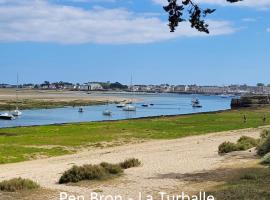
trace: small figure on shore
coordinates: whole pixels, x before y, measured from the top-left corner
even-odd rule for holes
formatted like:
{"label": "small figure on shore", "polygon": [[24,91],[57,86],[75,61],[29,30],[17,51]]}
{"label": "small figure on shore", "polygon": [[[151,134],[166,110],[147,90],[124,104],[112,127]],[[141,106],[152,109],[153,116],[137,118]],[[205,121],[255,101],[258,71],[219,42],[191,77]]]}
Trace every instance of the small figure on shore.
{"label": "small figure on shore", "polygon": [[264,124],[266,121],[266,115],[264,115],[262,120]]}
{"label": "small figure on shore", "polygon": [[243,120],[245,124],[247,122],[247,118],[245,114],[244,113]]}

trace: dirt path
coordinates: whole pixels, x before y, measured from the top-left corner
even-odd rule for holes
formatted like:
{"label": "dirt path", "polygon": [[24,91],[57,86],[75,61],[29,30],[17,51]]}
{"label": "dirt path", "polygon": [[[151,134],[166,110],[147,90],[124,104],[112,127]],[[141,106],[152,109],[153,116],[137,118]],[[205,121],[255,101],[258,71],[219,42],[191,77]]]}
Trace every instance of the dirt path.
{"label": "dirt path", "polygon": [[[123,196],[133,197],[137,197],[138,192],[143,192],[152,193],[156,191],[171,191],[177,187],[185,186],[185,182],[179,178],[174,178],[182,174],[200,172],[206,170],[213,170],[219,168],[226,157],[219,156],[217,152],[218,145],[225,141],[236,141],[240,136],[244,135],[258,137],[260,129],[248,129],[246,130],[234,131],[210,134],[201,136],[196,136],[173,140],[150,141],[145,143],[102,149],[91,150],[77,154],[59,157],[12,164],[0,165],[0,180],[8,179],[18,177],[28,178],[38,182],[43,187],[47,189],[51,189],[89,196],[91,191],[99,191],[105,194],[119,194]],[[143,164],[140,168],[133,168],[125,171],[125,175],[119,178],[110,181],[93,183],[84,183],[80,186],[74,186],[58,185],[56,182],[64,171],[68,169],[74,164],[78,165],[99,163],[104,161],[113,163],[120,162],[131,157],[139,158]]]}

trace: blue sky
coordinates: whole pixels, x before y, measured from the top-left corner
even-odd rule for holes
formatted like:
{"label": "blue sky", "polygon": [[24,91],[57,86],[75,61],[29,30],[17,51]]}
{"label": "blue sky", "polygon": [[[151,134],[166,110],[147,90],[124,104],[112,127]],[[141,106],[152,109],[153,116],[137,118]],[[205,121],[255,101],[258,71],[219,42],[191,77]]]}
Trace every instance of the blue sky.
{"label": "blue sky", "polygon": [[254,85],[258,82],[270,83],[269,75],[270,47],[270,0],[247,0],[238,4],[231,5],[222,0],[196,0],[204,7],[217,8],[217,12],[208,18],[211,34],[206,35],[191,29],[187,23],[182,23],[175,33],[170,33],[166,23],[167,16],[162,9],[163,0],[0,0],[0,82],[11,83],[16,82],[16,72],[20,74],[21,83],[62,80],[82,83],[88,81],[119,81],[128,84],[132,73],[136,84],[157,84],[161,83],[180,84],[221,85],[234,83]]}

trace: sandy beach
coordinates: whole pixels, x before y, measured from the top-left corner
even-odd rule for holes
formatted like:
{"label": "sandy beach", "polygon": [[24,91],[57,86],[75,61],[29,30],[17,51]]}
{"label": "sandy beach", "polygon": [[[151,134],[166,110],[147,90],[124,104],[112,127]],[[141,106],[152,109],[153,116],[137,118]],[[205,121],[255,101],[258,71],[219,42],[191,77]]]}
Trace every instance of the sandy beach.
{"label": "sandy beach", "polygon": [[[99,101],[107,101],[116,102],[125,100],[125,98],[113,96],[111,95],[106,96],[98,95],[98,93],[94,95],[88,94],[87,91],[77,91],[47,90],[29,90],[23,89],[25,90],[19,90],[18,93],[20,99],[40,100],[47,101],[71,101],[78,100]],[[0,89],[0,101],[3,100],[14,100],[16,97],[16,90],[14,89]]]}
{"label": "sandy beach", "polygon": [[[207,185],[194,187],[189,186],[189,182],[185,177],[186,174],[193,174],[201,172],[206,172],[223,168],[229,164],[231,165],[245,163],[255,158],[255,151],[247,152],[243,152],[244,156],[234,156],[234,157],[218,155],[218,146],[225,141],[235,141],[243,135],[255,137],[259,137],[260,129],[246,129],[244,130],[223,132],[221,133],[214,133],[201,136],[195,136],[172,140],[154,140],[137,144],[130,144],[122,146],[100,149],[89,149],[79,153],[72,155],[51,158],[11,164],[0,165],[0,180],[5,180],[17,177],[28,178],[38,182],[43,188],[51,190],[51,196],[47,195],[48,199],[58,199],[59,191],[66,191],[71,194],[75,194],[84,195],[88,197],[91,192],[98,191],[102,194],[107,195],[115,195],[119,194],[125,197],[137,198],[138,192],[152,194],[159,191],[165,191],[169,193],[185,188],[190,192],[199,188],[204,190]],[[79,185],[71,186],[56,184],[62,173],[73,165],[96,164],[104,161],[112,163],[120,162],[131,157],[137,158],[143,162],[141,167],[129,169],[125,171],[125,175],[109,181],[95,182],[83,182]]]}

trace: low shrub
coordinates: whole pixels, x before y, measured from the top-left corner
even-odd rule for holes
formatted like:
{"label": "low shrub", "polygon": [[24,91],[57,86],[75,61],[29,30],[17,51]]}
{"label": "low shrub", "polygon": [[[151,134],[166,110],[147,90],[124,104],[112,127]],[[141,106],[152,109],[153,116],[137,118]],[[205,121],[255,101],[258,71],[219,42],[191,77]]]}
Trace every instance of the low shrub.
{"label": "low shrub", "polygon": [[236,145],[237,144],[235,144],[231,142],[224,142],[220,145],[219,146],[218,150],[219,154],[229,153],[235,151],[239,150],[238,149]]}
{"label": "low shrub", "polygon": [[92,165],[74,166],[70,169],[63,173],[59,180],[59,184],[72,183],[76,183],[83,180],[99,180],[109,178],[113,176],[118,175],[123,173],[123,169],[125,169],[138,166],[142,163],[137,159],[132,158],[134,159],[129,159],[121,163],[117,164],[112,164],[104,162],[98,165]]}
{"label": "low shrub", "polygon": [[108,173],[113,174],[118,174],[123,173],[123,170],[119,164],[111,164],[104,162],[100,164]]}
{"label": "low shrub", "polygon": [[39,188],[39,185],[31,180],[27,179],[17,178],[15,178],[13,179],[0,182],[0,191],[9,192],[14,192],[24,190],[31,190]]}
{"label": "low shrub", "polygon": [[120,163],[121,168],[126,169],[134,167],[137,167],[141,165],[141,163],[138,159],[132,158],[125,160],[124,162]]}
{"label": "low shrub", "polygon": [[262,159],[261,164],[268,165],[270,165],[270,153],[266,154]]}
{"label": "low shrub", "polygon": [[235,151],[244,151],[250,149],[254,147],[257,147],[259,143],[259,140],[256,139],[251,137],[246,136],[242,136],[237,142],[238,143],[226,142],[222,143],[219,147],[219,154],[229,153]]}
{"label": "low shrub", "polygon": [[251,137],[245,136],[243,136],[237,141],[237,145],[240,146],[244,146],[244,150],[245,150],[258,146],[259,142],[259,140]]}
{"label": "low shrub", "polygon": [[270,153],[270,134],[268,137],[264,138],[262,138],[260,143],[257,149],[257,154],[261,156],[263,156],[267,154],[268,153]]}
{"label": "low shrub", "polygon": [[64,173],[61,177],[59,181],[60,184],[68,183],[70,182],[75,183],[84,180],[96,180],[105,178],[108,174],[107,172],[102,166],[98,165],[84,165],[80,167],[78,166],[74,166],[70,169],[65,172]]}
{"label": "low shrub", "polygon": [[261,133],[260,135],[261,139],[265,139],[270,136],[270,129],[264,129]]}

